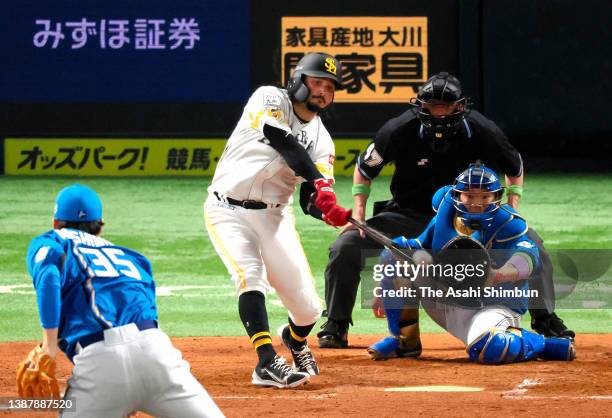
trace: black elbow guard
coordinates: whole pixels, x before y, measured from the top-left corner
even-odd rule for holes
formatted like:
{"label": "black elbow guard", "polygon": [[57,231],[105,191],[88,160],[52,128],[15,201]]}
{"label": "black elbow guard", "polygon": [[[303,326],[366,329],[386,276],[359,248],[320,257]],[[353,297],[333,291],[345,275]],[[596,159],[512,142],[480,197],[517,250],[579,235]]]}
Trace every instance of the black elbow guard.
{"label": "black elbow guard", "polygon": [[282,129],[264,124],[263,131],[264,135],[270,144],[285,160],[289,166],[295,173],[308,181],[312,181],[318,178],[323,178],[323,175],[317,169],[307,152],[298,142],[293,136]]}
{"label": "black elbow guard", "polygon": [[269,140],[272,147],[276,149],[277,146],[282,146],[282,141],[284,141],[286,137],[292,135],[282,129],[269,125],[266,123],[263,128],[263,132],[265,137]]}

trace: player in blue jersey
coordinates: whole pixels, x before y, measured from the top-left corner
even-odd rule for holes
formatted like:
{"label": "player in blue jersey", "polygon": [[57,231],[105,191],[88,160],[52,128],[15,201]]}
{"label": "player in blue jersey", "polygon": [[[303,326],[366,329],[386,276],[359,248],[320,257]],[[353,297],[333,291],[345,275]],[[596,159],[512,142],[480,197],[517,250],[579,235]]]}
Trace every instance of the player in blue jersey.
{"label": "player in blue jersey", "polygon": [[[422,269],[415,281],[407,280],[400,281],[416,290],[413,298],[397,298],[390,292],[383,298],[389,329],[391,335],[368,348],[368,353],[375,360],[397,356],[417,357],[421,350],[417,318],[419,301],[431,318],[450,333],[465,343],[470,360],[487,364],[510,363],[538,358],[562,360],[572,360],[575,356],[574,340],[562,338],[549,338],[520,328],[520,317],[528,309],[529,278],[541,266],[537,245],[527,236],[528,224],[510,205],[501,205],[503,189],[495,172],[477,162],[458,176],[454,185],[441,188],[432,199],[436,214],[419,237],[411,239],[397,237],[394,241],[398,247],[415,250],[414,261],[420,260]],[[473,263],[469,277],[476,279],[481,272],[481,287],[470,288],[463,281],[469,268],[464,264],[444,265],[456,269],[449,283],[435,267],[438,262],[461,237],[467,242],[470,237],[493,262],[493,268],[488,272]],[[382,279],[382,289],[394,290],[398,289],[398,276],[395,272]],[[441,290],[440,295],[424,295],[424,287]],[[389,251],[385,250],[381,258],[387,263],[394,263]],[[482,265],[490,263],[485,258]],[[456,277],[459,270],[463,277]]]}
{"label": "player in blue jersey", "polygon": [[18,369],[17,384],[20,395],[27,397],[59,397],[54,375],[55,357],[59,347],[75,365],[64,397],[73,400],[73,409],[62,411],[62,416],[97,417],[123,417],[136,411],[142,411],[156,416],[179,417],[222,417],[222,413],[199,382],[191,374],[188,363],[173,346],[168,336],[159,329],[153,276],[151,264],[146,257],[130,249],[116,245],[100,237],[103,225],[101,201],[95,191],[88,187],[76,184],[65,188],[57,195],[53,223],[53,229],[33,239],[28,249],[26,262],[36,292],[43,337],[42,345],[36,347]]}

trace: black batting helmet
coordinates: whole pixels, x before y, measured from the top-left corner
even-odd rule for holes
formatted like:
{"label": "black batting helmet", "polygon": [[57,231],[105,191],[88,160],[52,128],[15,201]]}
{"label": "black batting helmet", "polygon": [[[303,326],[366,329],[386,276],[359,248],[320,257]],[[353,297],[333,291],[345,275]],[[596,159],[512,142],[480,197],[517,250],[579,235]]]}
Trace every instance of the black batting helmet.
{"label": "black batting helmet", "polygon": [[323,78],[328,78],[334,82],[337,90],[341,89],[342,73],[341,63],[334,56],[324,53],[309,53],[300,59],[290,79],[288,80],[286,88],[291,98],[300,102],[304,102],[308,99],[310,92],[303,80],[303,76],[307,76]]}
{"label": "black batting helmet", "polygon": [[[417,97],[410,102],[415,108],[417,115],[423,126],[424,130],[424,134],[428,137],[433,138],[435,142],[443,147],[444,143],[439,142],[457,133],[460,128],[465,116],[469,111],[470,100],[463,95],[461,84],[459,80],[454,76],[446,72],[440,72],[427,80],[419,89]],[[430,105],[441,104],[455,104],[457,105],[453,112],[447,115],[441,116],[432,115],[424,105],[429,103]]]}

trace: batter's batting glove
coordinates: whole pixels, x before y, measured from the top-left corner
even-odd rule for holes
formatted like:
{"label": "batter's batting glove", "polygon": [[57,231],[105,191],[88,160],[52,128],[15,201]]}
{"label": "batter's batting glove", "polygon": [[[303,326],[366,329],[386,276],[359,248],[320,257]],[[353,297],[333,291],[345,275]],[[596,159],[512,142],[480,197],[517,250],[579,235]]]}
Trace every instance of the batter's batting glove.
{"label": "batter's batting glove", "polygon": [[338,205],[334,204],[329,211],[323,213],[323,220],[328,224],[336,227],[340,227],[346,225],[349,219],[352,215],[352,209],[347,210],[342,207]]}
{"label": "batter's batting glove", "polygon": [[[314,185],[316,189],[316,194],[315,205],[325,214],[331,211],[334,206],[336,206],[337,199],[334,191],[332,187],[332,183],[328,180],[323,178],[319,178],[314,181]],[[343,225],[346,223],[345,221]]]}

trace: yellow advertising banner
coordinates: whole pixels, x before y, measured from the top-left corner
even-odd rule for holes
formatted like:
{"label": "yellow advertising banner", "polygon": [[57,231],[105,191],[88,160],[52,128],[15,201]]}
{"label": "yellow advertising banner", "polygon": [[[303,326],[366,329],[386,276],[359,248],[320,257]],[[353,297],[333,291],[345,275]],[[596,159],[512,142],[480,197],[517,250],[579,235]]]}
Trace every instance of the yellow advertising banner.
{"label": "yellow advertising banner", "polygon": [[282,17],[281,40],[283,82],[286,83],[297,63],[304,54],[312,52],[324,52],[334,55],[341,61],[343,70],[343,90],[336,92],[335,102],[403,102],[407,102],[416,95],[418,87],[427,79],[428,69],[428,17],[327,17]]}
{"label": "yellow advertising banner", "polygon": [[[359,156],[367,147],[370,144],[371,140],[359,139],[348,139],[344,140],[334,140],[336,153],[334,165],[334,176],[353,176],[355,165]],[[385,166],[379,175],[384,176],[389,176],[393,174],[395,167],[393,163],[390,163]]]}
{"label": "yellow advertising banner", "polygon": [[[5,142],[5,175],[64,175],[87,176],[212,176],[226,144],[226,140],[218,139],[85,139],[67,138],[39,139],[7,138]],[[352,176],[357,157],[369,144],[370,140],[336,140],[335,176]],[[386,166],[381,175],[390,175],[392,168]]]}
{"label": "yellow advertising banner", "polygon": [[63,175],[98,176],[212,176],[218,160],[226,143],[221,140],[174,139],[20,139],[6,138],[5,143],[5,173],[11,175]]}

